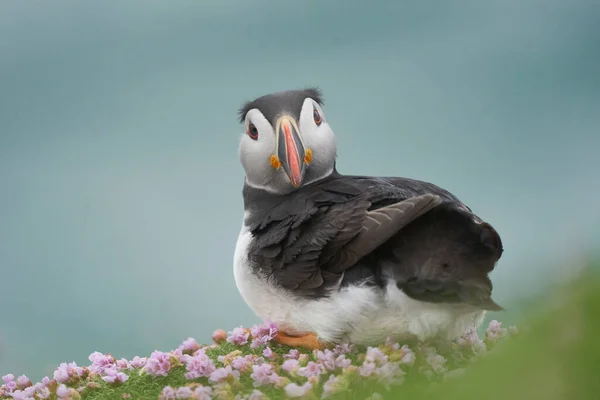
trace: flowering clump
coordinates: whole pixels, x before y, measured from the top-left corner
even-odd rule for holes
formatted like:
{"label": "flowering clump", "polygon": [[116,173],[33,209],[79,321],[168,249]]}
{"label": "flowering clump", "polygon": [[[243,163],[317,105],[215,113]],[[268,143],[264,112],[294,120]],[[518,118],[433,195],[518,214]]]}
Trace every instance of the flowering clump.
{"label": "flowering clump", "polygon": [[[117,392],[119,398],[148,398],[149,388],[156,388],[152,398],[161,400],[180,399],[204,399],[221,398],[253,400],[284,397],[291,398],[327,398],[350,391],[356,391],[367,385],[372,388],[367,397],[371,399],[378,398],[393,386],[400,386],[408,379],[417,375],[428,381],[437,381],[458,375],[471,360],[483,355],[503,338],[517,333],[516,327],[502,328],[500,322],[493,320],[489,324],[482,340],[475,330],[468,331],[456,341],[439,345],[432,343],[415,343],[411,345],[388,340],[380,345],[363,348],[347,344],[311,351],[278,345],[274,340],[279,330],[275,324],[267,322],[249,328],[237,327],[228,332],[219,329],[212,335],[216,344],[200,345],[192,338],[188,338],[174,350],[167,352],[155,350],[147,357],[135,357],[131,360],[117,359],[109,354],[94,352],[88,357],[90,365],[81,367],[74,362],[60,364],[50,377],[45,377],[34,385],[28,377],[9,374],[2,377],[0,399],[80,399],[110,386],[112,397]],[[141,387],[145,388],[143,394],[134,392]]]}

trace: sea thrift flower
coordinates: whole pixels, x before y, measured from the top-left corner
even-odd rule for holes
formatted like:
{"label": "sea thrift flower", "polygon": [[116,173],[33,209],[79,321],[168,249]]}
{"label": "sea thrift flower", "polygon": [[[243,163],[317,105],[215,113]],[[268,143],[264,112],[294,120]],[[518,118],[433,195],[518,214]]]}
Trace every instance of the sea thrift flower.
{"label": "sea thrift flower", "polygon": [[10,381],[5,384],[6,391],[7,389],[8,393],[10,393],[16,390],[17,390],[17,383],[14,381]]}
{"label": "sea thrift flower", "polygon": [[140,368],[144,367],[147,361],[147,358],[145,357],[140,357],[136,356],[131,360],[130,365],[131,367],[136,368]]}
{"label": "sea thrift flower", "polygon": [[344,344],[339,344],[334,347],[333,352],[333,353],[337,355],[344,354],[350,354],[354,352],[355,348],[351,344],[343,343]]}
{"label": "sea thrift flower", "polygon": [[206,355],[204,349],[200,349],[192,356],[186,355],[182,357],[182,360],[186,365],[187,372],[185,374],[186,379],[195,379],[201,377],[207,377],[214,372],[216,368],[213,361]]}
{"label": "sea thrift flower", "polygon": [[247,355],[245,356],[238,356],[232,360],[231,364],[235,369],[243,372],[249,370],[251,370],[251,368],[253,364],[253,355]]}
{"label": "sea thrift flower", "polygon": [[65,385],[64,384],[60,384],[56,390],[56,394],[59,399],[80,399],[81,397],[77,391],[75,389],[69,388]]}
{"label": "sea thrift flower", "polygon": [[401,357],[400,361],[403,365],[404,364],[411,366],[414,365],[416,358],[415,354],[407,345],[403,345],[399,350],[401,353]]}
{"label": "sea thrift flower", "polygon": [[118,369],[129,369],[131,366],[129,362],[129,361],[124,358],[121,359],[116,361],[116,365]]}
{"label": "sea thrift flower", "polygon": [[278,376],[274,371],[273,365],[265,363],[260,365],[253,365],[252,368],[253,372],[250,376],[254,382],[254,386],[259,386],[268,384],[272,384],[276,383]]}
{"label": "sea thrift flower", "polygon": [[56,381],[60,383],[66,383],[71,377],[66,367],[66,364],[62,363],[61,363],[59,367],[54,371],[53,376]]}
{"label": "sea thrift flower", "polygon": [[281,365],[282,369],[289,373],[292,373],[298,370],[299,366],[299,361],[295,359],[288,359]]}
{"label": "sea thrift flower", "polygon": [[176,398],[179,399],[183,399],[190,398],[193,396],[193,392],[191,388],[186,386],[181,386],[183,387],[179,387],[175,393]]}
{"label": "sea thrift flower", "polygon": [[144,368],[147,373],[153,376],[167,376],[169,372],[171,367],[170,354],[155,350],[151,354],[150,358],[147,359],[146,364]]}
{"label": "sea thrift flower", "polygon": [[210,386],[204,386],[200,385],[194,389],[194,395],[196,399],[201,400],[211,400],[213,397],[212,393],[214,392]]}
{"label": "sea thrift flower", "polygon": [[46,387],[41,387],[41,388],[37,390],[37,395],[39,399],[49,399],[51,395],[51,394],[50,390]]}
{"label": "sea thrift flower", "polygon": [[359,374],[366,377],[370,376],[376,372],[374,371],[378,368],[374,362],[365,360],[359,369]]}
{"label": "sea thrift flower", "polygon": [[224,364],[224,365],[228,365],[232,363],[235,358],[242,355],[243,353],[239,350],[235,350],[225,355],[220,355],[217,357],[218,361]]}
{"label": "sea thrift flower", "polygon": [[334,370],[336,369],[335,360],[335,356],[333,352],[327,349],[324,350],[326,351],[317,350],[313,352],[313,353],[319,362],[320,361],[323,366],[325,369]]}
{"label": "sea thrift flower", "polygon": [[164,387],[159,395],[158,400],[175,400],[176,398],[175,390],[170,386],[165,386],[167,387]]}
{"label": "sea thrift flower", "polygon": [[379,364],[379,363],[383,363],[388,361],[388,356],[379,349],[380,348],[374,347],[368,347],[366,354],[365,360],[369,362],[373,362]]}
{"label": "sea thrift flower", "polygon": [[291,349],[288,353],[283,356],[286,359],[298,359],[298,358],[300,354],[299,350],[295,349]]}
{"label": "sea thrift flower", "polygon": [[236,379],[239,379],[240,374],[241,373],[237,370],[232,369],[231,365],[228,365],[225,367],[217,369],[210,374],[209,381],[212,382],[219,382],[226,379],[231,376]]}
{"label": "sea thrift flower", "polygon": [[17,386],[21,389],[27,388],[28,387],[32,385],[32,383],[30,379],[26,376],[24,375],[20,375],[16,380]]}
{"label": "sea thrift flower", "polygon": [[308,382],[307,382],[301,386],[300,386],[295,383],[289,383],[289,384],[285,386],[285,391],[287,396],[290,397],[301,397],[307,395],[312,389],[312,385]]}
{"label": "sea thrift flower", "polygon": [[248,398],[248,400],[262,400],[267,398],[262,392],[256,389],[254,389]]}
{"label": "sea thrift flower", "polygon": [[227,339],[227,334],[224,330],[220,329],[219,330],[215,330],[212,335],[212,338],[215,343],[219,344]]}
{"label": "sea thrift flower", "polygon": [[106,368],[113,365],[115,361],[113,357],[107,354],[103,354],[96,351],[91,354],[88,358],[92,363],[89,368],[90,372],[101,374],[104,370]]}
{"label": "sea thrift flower", "polygon": [[269,323],[265,322],[265,323],[258,325],[254,325],[251,329],[251,333],[253,337],[253,340],[251,344],[251,348],[255,348],[267,344],[276,337],[278,330],[277,326],[273,323]]}
{"label": "sea thrift flower", "polygon": [[196,341],[193,337],[188,337],[178,348],[178,349],[187,354],[191,354],[197,350],[201,347]]}
{"label": "sea thrift flower", "polygon": [[263,353],[262,353],[264,357],[271,360],[275,359],[276,355],[275,354],[269,346],[267,346],[263,351]]}
{"label": "sea thrift flower", "polygon": [[486,351],[486,347],[485,342],[480,339],[478,334],[475,329],[468,329],[462,336],[455,341],[459,346],[464,347],[470,348],[475,354],[481,354]]}
{"label": "sea thrift flower", "polygon": [[507,329],[503,328],[501,328],[501,323],[496,320],[491,320],[486,331],[486,338],[491,341],[494,342],[498,341],[500,338],[505,336],[507,332]]}
{"label": "sea thrift flower", "polygon": [[128,380],[128,376],[124,373],[117,370],[117,368],[113,367],[112,368],[108,368],[104,370],[105,376],[101,377],[105,382],[110,383],[122,383]]}
{"label": "sea thrift flower", "polygon": [[227,342],[232,343],[238,345],[244,345],[248,343],[249,338],[250,334],[247,330],[240,326],[233,329],[232,331],[228,332],[228,335],[226,339]]}
{"label": "sea thrift flower", "polygon": [[317,377],[323,373],[324,373],[324,369],[323,365],[313,361],[309,361],[305,368],[304,366],[298,370],[298,374],[302,376],[309,377]]}

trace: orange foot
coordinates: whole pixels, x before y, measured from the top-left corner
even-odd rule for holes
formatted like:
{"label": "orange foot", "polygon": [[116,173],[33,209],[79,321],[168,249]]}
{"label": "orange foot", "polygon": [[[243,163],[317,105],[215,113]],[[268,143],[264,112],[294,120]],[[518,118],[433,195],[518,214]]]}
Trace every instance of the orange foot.
{"label": "orange foot", "polygon": [[316,334],[312,333],[305,334],[300,336],[292,336],[285,333],[279,330],[274,340],[277,343],[285,345],[292,347],[302,347],[311,350],[317,349],[322,350],[325,348],[325,344],[319,341]]}

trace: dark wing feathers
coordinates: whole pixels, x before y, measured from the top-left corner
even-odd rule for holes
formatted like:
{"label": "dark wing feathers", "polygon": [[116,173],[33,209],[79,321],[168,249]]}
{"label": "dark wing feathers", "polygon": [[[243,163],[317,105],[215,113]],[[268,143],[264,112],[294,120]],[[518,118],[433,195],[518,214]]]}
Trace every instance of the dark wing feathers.
{"label": "dark wing feathers", "polygon": [[489,234],[487,224],[477,224],[472,221],[468,212],[453,205],[446,204],[425,215],[415,223],[403,230],[390,241],[386,243],[387,249],[379,249],[378,259],[388,267],[399,288],[414,299],[431,302],[464,303],[491,310],[499,310],[502,308],[491,300],[492,284],[488,276],[500,256],[497,248],[488,246],[481,239],[482,233]]}
{"label": "dark wing feathers", "polygon": [[403,178],[376,178],[345,176],[335,173],[327,179],[307,186],[285,197],[273,195],[245,186],[244,199],[248,215],[246,223],[254,234],[249,256],[256,271],[280,286],[307,297],[318,297],[326,295],[328,291],[355,280],[363,280],[373,276],[376,282],[384,274],[397,282],[398,287],[413,298],[433,302],[464,302],[492,310],[502,309],[490,297],[492,287],[487,274],[502,253],[502,243],[497,232],[486,223],[475,223],[476,216],[452,194],[432,184]]}
{"label": "dark wing feathers", "polygon": [[335,250],[346,243],[359,232],[363,221],[367,213],[369,202],[364,200],[356,200],[346,204],[335,204],[328,207],[322,207],[320,212],[314,218],[291,230],[288,237],[295,240],[285,240],[283,255],[280,260],[279,268],[273,270],[273,276],[281,286],[289,289],[300,290],[316,289],[325,283],[322,274],[324,267],[322,260],[331,254],[335,254]]}
{"label": "dark wing feathers", "polygon": [[358,231],[351,231],[352,238],[337,249],[336,255],[332,261],[332,269],[341,272],[354,265],[362,258],[383,244],[407,225],[417,218],[441,203],[440,197],[431,193],[407,199],[384,207],[367,212]]}

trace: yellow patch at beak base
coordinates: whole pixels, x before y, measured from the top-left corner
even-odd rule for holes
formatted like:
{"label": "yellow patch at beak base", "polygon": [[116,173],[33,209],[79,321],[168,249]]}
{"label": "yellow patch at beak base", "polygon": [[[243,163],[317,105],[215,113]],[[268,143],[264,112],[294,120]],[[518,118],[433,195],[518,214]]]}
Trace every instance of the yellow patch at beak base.
{"label": "yellow patch at beak base", "polygon": [[309,147],[307,150],[306,148],[305,158],[304,156],[304,161],[308,166],[312,160],[312,151]]}
{"label": "yellow patch at beak base", "polygon": [[282,164],[278,157],[276,155],[272,155],[270,158],[270,161],[271,165],[274,169],[278,169],[280,168]]}

